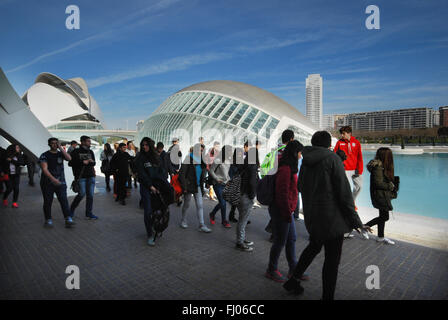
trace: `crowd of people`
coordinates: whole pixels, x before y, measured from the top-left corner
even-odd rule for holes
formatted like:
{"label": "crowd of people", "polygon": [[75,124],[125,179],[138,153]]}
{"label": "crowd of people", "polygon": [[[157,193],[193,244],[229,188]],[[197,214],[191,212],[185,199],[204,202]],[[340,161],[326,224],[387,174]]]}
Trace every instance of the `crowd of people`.
{"label": "crowd of people", "polygon": [[[265,277],[281,283],[288,292],[301,294],[304,290],[300,283],[310,278],[305,271],[322,248],[326,251],[322,274],[323,288],[322,299],[333,299],[344,239],[353,238],[352,231],[357,230],[364,239],[368,239],[374,225],[378,226],[378,240],[390,245],[395,242],[384,237],[385,224],[393,207],[390,201],[397,197],[398,183],[394,173],[393,156],[390,148],[380,148],[367,166],[370,176],[370,191],[373,206],[379,210],[379,216],[365,224],[361,222],[355,202],[362,187],[363,160],[360,142],[354,138],[350,127],[344,127],[340,130],[341,138],[332,150],[331,145],[331,135],[325,131],[318,131],[312,137],[310,146],[304,146],[295,139],[293,130],[285,130],[282,134],[282,143],[260,163],[258,151],[261,144],[257,141],[253,147],[248,140],[242,147],[223,146],[216,140],[211,149],[207,151],[202,138],[183,156],[177,138],[172,139],[172,145],[165,152],[163,143],[144,136],[137,149],[132,142],[114,144],[114,149],[106,142],[100,156],[101,171],[104,175],[107,192],[113,191],[114,199],[124,206],[132,186],[140,188],[140,206],[144,212],[144,221],[148,246],[154,246],[157,238],[153,216],[156,210],[174,204],[182,206],[180,228],[187,229],[194,219],[199,232],[208,233],[212,232],[204,217],[203,199],[207,194],[210,199],[216,198],[216,204],[206,217],[210,225],[215,225],[218,220],[225,229],[232,229],[231,223],[236,223],[235,248],[244,252],[254,251],[254,242],[247,238],[246,228],[257,198],[258,187],[263,179],[270,179],[271,197],[268,207],[270,219],[266,228],[271,235],[271,247]],[[99,220],[93,212],[93,202],[96,174],[95,170],[96,160],[92,150],[90,137],[82,136],[79,144],[73,140],[67,150],[55,137],[48,140],[49,150],[40,155],[38,163],[41,169],[40,185],[43,197],[44,227],[53,227],[51,211],[54,194],[60,204],[67,229],[74,226],[73,216],[81,201],[86,198],[85,218],[89,220]],[[3,205],[8,207],[8,196],[13,193],[12,207],[18,209],[21,167],[30,164],[18,145],[11,145],[5,150],[0,148],[0,191],[3,195]],[[304,222],[309,235],[309,243],[297,260],[295,243],[297,238],[294,220],[299,219],[300,195],[302,199]],[[64,160],[72,168],[74,181],[70,187],[77,193],[69,206],[67,197],[67,188],[64,170]],[[278,262],[284,248],[289,270],[286,276],[279,271]],[[232,209],[227,213],[228,201]],[[196,218],[189,217],[193,210]],[[193,200],[195,209],[190,210]]]}

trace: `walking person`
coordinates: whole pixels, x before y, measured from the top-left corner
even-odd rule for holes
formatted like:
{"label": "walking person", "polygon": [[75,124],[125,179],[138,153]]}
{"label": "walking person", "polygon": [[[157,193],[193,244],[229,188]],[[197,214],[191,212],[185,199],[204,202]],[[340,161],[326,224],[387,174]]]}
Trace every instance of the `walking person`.
{"label": "walking person", "polygon": [[218,210],[221,210],[221,221],[222,225],[226,228],[232,228],[228,221],[226,213],[226,201],[224,200],[222,192],[223,192],[225,185],[230,179],[229,172],[233,157],[233,149],[230,145],[226,145],[222,147],[220,154],[216,152],[213,163],[211,165],[209,171],[209,175],[213,182],[213,187],[219,202],[209,214],[211,226],[215,224],[215,216]]}
{"label": "walking person", "polygon": [[265,275],[266,277],[278,282],[283,282],[287,280],[278,269],[278,260],[284,247],[289,269],[288,276],[291,276],[296,266],[297,262],[295,251],[296,233],[294,221],[292,216],[297,205],[298,194],[297,183],[298,161],[301,156],[303,146],[299,141],[293,140],[284,148],[284,152],[279,160],[279,166],[275,178],[275,188],[274,201],[270,206],[269,211],[271,218],[273,241],[270,252],[268,268]]}
{"label": "walking person", "polygon": [[170,178],[170,182],[177,191],[175,195],[177,206],[180,206],[182,203],[182,192],[177,192],[181,190],[179,179],[179,172],[182,161],[182,152],[180,151],[179,140],[178,138],[172,138],[172,144],[168,150],[165,158],[168,174]]}
{"label": "walking person", "polygon": [[34,187],[34,177],[36,164],[28,155],[24,154],[23,155],[24,163],[26,164],[28,177],[28,185]]}
{"label": "walking person", "polygon": [[68,148],[67,153],[69,154],[74,150],[79,147],[78,146],[78,145],[77,141],[73,140],[70,143],[70,147]]}
{"label": "walking person", "polygon": [[6,158],[5,156],[3,167],[5,171],[4,173],[8,175],[9,178],[6,182],[6,190],[3,195],[3,205],[8,207],[8,197],[11,192],[13,193],[13,197],[12,208],[18,208],[18,198],[19,194],[20,182],[21,167],[25,165],[25,163],[19,145],[13,144],[8,146],[6,150]]}
{"label": "walking person", "polygon": [[72,219],[67,197],[67,187],[65,179],[64,166],[63,161],[71,161],[71,156],[64,150],[57,138],[51,138],[47,141],[50,148],[51,149],[40,155],[39,161],[42,171],[40,185],[44,201],[43,208],[45,220],[44,227],[53,227],[51,211],[54,195],[55,193],[60,204],[65,221],[65,227],[70,228],[75,224]]}
{"label": "walking person", "polygon": [[136,156],[136,149],[133,143],[133,141],[128,141],[126,151],[129,155],[131,160],[130,160],[128,169],[129,173],[128,177],[127,184],[128,189],[132,189],[132,178],[134,178],[134,187],[137,188],[137,181],[135,173],[135,169],[133,164]]}
{"label": "walking person", "polygon": [[188,228],[186,215],[191,202],[191,198],[194,197],[197,217],[199,224],[199,231],[202,232],[209,233],[212,231],[204,224],[203,209],[203,202],[202,198],[204,193],[203,187],[205,179],[206,165],[203,159],[204,146],[198,143],[194,145],[192,152],[186,157],[179,172],[179,180],[181,184],[184,196],[184,203],[182,209],[182,218],[180,227],[184,229]]}
{"label": "walking person", "polygon": [[[288,143],[294,140],[294,132],[289,129],[283,131],[281,136],[282,144],[279,144],[277,149],[267,154],[260,168],[260,172],[261,178],[268,174],[273,174],[277,171],[278,163],[279,159]],[[269,241],[273,242],[272,228],[271,223],[271,219],[265,228],[265,231],[271,234]]]}
{"label": "walking person", "polygon": [[[362,155],[361,144],[356,138],[352,136],[352,128],[349,126],[344,126],[339,130],[341,137],[334,148],[334,152],[341,150],[345,152],[347,159],[343,162],[344,164],[345,172],[349,181],[353,186],[352,194],[355,202],[355,209],[357,212],[356,200],[362,188],[363,159]],[[354,236],[350,233],[343,236],[346,238],[351,238]]]}
{"label": "walking person", "polygon": [[393,155],[390,148],[382,147],[377,150],[375,158],[368,163],[367,168],[371,174],[370,179],[370,192],[372,205],[379,210],[379,216],[366,223],[366,225],[371,227],[377,224],[378,228],[378,236],[377,241],[392,245],[396,242],[384,237],[385,224],[389,219],[389,211],[393,210],[391,202],[393,198],[392,193],[396,187],[393,182],[394,180],[394,168]]}
{"label": "walking person", "polygon": [[115,201],[123,205],[126,205],[125,199],[127,194],[126,191],[126,184],[129,178],[129,172],[130,162],[133,160],[127,151],[127,147],[125,143],[120,143],[117,152],[113,156],[111,160],[111,170],[115,178],[116,178],[117,194]]}
{"label": "walking person", "polygon": [[7,174],[6,173],[6,169],[3,168],[6,156],[6,150],[2,147],[0,145],[0,193],[1,195],[4,191],[4,185],[6,185],[6,182],[9,178]]}
{"label": "walking person", "polygon": [[104,172],[105,178],[106,188],[107,192],[111,192],[110,183],[110,177],[112,174],[111,165],[111,161],[113,157],[114,153],[109,143],[105,143],[104,145],[104,149],[101,154],[100,156],[101,166],[101,170],[103,174]]}
{"label": "walking person", "polygon": [[[258,150],[255,148],[250,148],[247,153],[246,157],[244,157],[244,152],[238,151],[234,154],[237,156],[234,162],[238,169],[237,174],[241,175],[241,190],[240,188],[241,197],[238,206],[239,217],[236,230],[236,249],[247,252],[252,252],[254,243],[246,238],[246,228],[249,217],[252,210],[256,193],[256,189],[258,178],[257,170],[259,165],[258,154]],[[237,158],[242,156],[244,158]]]}
{"label": "walking person", "polygon": [[325,257],[322,274],[323,289],[322,300],[333,300],[336,287],[338,270],[341,256],[344,234],[354,229],[370,230],[369,226],[363,226],[355,209],[353,198],[343,165],[338,155],[330,150],[331,142],[331,135],[325,131],[319,131],[313,134],[311,141],[312,146],[303,148],[303,161],[298,181],[298,189],[302,194],[305,225],[310,237],[309,244],[303,251],[291,278],[283,285],[286,290],[300,295],[304,290],[300,283],[301,277],[323,247],[325,248]]}
{"label": "walking person", "polygon": [[[298,195],[297,201],[297,205],[295,210],[294,211],[294,215],[293,215],[295,220],[299,221],[300,220],[299,216],[300,208],[300,192]],[[299,157],[298,164],[298,169],[297,176],[299,176],[301,164],[302,164],[303,158],[301,157]]]}
{"label": "walking person", "polygon": [[140,151],[135,161],[135,165],[137,170],[137,174],[140,185],[140,193],[142,200],[144,211],[144,220],[148,241],[147,239],[147,244],[151,246],[155,246],[155,235],[151,218],[153,210],[151,203],[151,195],[161,194],[167,205],[171,203],[167,197],[173,197],[174,195],[170,189],[171,187],[166,179],[166,172],[164,168],[160,157],[154,145],[156,143],[151,139],[145,136],[140,143]]}
{"label": "walking person", "polygon": [[93,207],[93,199],[95,184],[95,178],[96,174],[94,168],[96,163],[93,151],[90,149],[91,145],[91,139],[87,136],[81,136],[81,146],[70,153],[71,159],[68,165],[72,167],[74,178],[79,180],[80,191],[73,200],[70,206],[71,215],[73,218],[75,210],[84,197],[86,197],[86,201],[85,218],[89,220],[96,220],[99,218],[92,213]]}

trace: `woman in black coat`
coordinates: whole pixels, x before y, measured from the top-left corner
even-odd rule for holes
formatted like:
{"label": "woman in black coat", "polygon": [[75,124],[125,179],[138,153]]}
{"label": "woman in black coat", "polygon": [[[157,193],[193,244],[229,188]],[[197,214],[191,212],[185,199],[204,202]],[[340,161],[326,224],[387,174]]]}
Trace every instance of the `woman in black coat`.
{"label": "woman in black coat", "polygon": [[112,173],[116,179],[117,189],[117,194],[116,201],[122,203],[120,204],[125,205],[126,191],[126,183],[129,177],[129,165],[131,160],[131,156],[126,152],[126,144],[120,142],[117,152],[113,156],[110,164]]}
{"label": "woman in black coat", "polygon": [[368,163],[367,168],[371,174],[370,181],[370,190],[372,205],[379,210],[379,217],[373,219],[366,224],[371,227],[378,224],[378,242],[383,242],[387,244],[395,244],[394,241],[384,237],[385,222],[389,220],[389,211],[393,210],[391,202],[392,196],[392,192],[395,188],[393,181],[394,179],[394,170],[393,155],[391,149],[383,147],[378,149],[375,158]]}
{"label": "woman in black coat", "polygon": [[7,174],[9,178],[6,182],[7,188],[3,196],[3,205],[6,206],[9,204],[7,199],[10,193],[13,191],[13,199],[12,208],[18,208],[17,200],[18,201],[20,181],[21,167],[25,165],[24,159],[19,146],[14,144],[9,146],[6,150],[6,155],[3,161],[2,170],[4,170],[4,174]]}

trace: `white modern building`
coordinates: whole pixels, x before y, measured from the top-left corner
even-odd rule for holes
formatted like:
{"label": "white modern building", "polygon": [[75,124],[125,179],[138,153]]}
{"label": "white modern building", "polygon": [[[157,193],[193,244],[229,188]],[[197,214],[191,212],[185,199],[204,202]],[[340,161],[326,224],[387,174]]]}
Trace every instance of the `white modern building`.
{"label": "white modern building", "polygon": [[100,109],[96,101],[89,93],[86,82],[81,78],[74,78],[65,80],[51,73],[40,73],[33,84],[27,91],[22,98],[29,108],[47,129],[65,130],[100,130],[104,129],[103,117]]}
{"label": "white modern building", "polygon": [[317,128],[322,128],[323,109],[322,90],[323,83],[320,74],[309,74],[306,80],[306,116]]}
{"label": "white modern building", "polygon": [[182,149],[188,148],[198,142],[199,137],[204,137],[206,146],[212,144],[215,140],[235,146],[241,146],[247,140],[254,142],[257,138],[267,150],[276,146],[280,138],[282,131],[289,128],[295,132],[297,139],[306,145],[310,144],[311,136],[318,128],[309,121],[297,109],[273,94],[260,88],[241,82],[221,80],[198,83],[185,88],[173,94],[164,101],[139,128],[136,139],[137,143],[145,136],[152,138],[156,143],[160,141],[169,146],[173,137],[179,138]]}

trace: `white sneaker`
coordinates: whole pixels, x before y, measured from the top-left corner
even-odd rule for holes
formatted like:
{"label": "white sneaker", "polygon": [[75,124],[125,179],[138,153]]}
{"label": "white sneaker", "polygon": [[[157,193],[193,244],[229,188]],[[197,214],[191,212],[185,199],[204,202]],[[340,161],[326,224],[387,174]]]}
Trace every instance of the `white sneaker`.
{"label": "white sneaker", "polygon": [[385,244],[394,245],[395,243],[395,242],[387,238],[382,238],[378,237],[377,240],[377,242],[384,242]]}
{"label": "white sneaker", "polygon": [[354,237],[354,235],[350,233],[345,233],[344,236],[345,239],[349,239]]}
{"label": "white sneaker", "polygon": [[361,230],[361,235],[364,239],[368,240],[369,238],[368,232],[364,230]]}
{"label": "white sneaker", "polygon": [[209,233],[211,232],[211,228],[210,230],[207,226],[203,225],[201,225],[199,228],[199,230],[200,232]]}
{"label": "white sneaker", "polygon": [[254,203],[253,206],[253,208],[260,208],[261,207],[258,203]]}
{"label": "white sneaker", "polygon": [[188,226],[186,222],[182,222],[180,225],[180,227],[184,229],[188,228]]}

